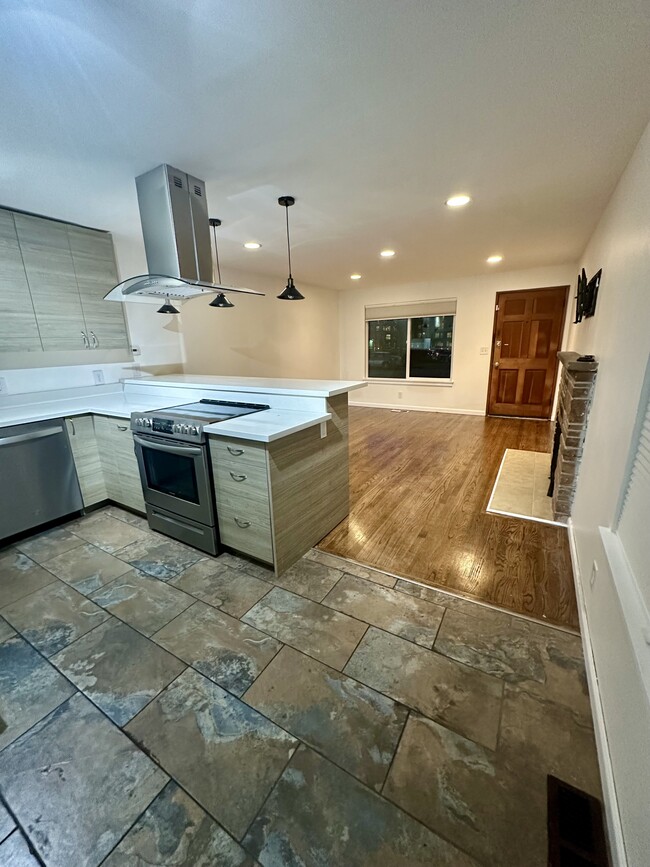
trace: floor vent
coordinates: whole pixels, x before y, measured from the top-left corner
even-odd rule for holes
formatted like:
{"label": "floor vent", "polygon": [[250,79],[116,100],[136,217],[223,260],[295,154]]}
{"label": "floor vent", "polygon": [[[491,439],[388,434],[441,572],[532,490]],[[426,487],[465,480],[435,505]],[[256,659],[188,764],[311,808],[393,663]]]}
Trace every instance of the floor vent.
{"label": "floor vent", "polygon": [[596,798],[552,776],[548,775],[548,809],[549,867],[610,867],[604,833],[601,803]]}

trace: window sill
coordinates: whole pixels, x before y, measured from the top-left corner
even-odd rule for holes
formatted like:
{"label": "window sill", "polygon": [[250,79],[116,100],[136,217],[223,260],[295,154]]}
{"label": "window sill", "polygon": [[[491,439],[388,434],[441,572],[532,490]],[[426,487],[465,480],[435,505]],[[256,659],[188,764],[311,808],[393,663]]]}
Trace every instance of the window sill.
{"label": "window sill", "polygon": [[370,378],[366,377],[363,381],[369,384],[373,383],[386,384],[391,384],[405,386],[414,386],[419,385],[423,386],[444,387],[450,387],[454,385],[454,380],[448,379],[414,379],[384,378],[374,377]]}

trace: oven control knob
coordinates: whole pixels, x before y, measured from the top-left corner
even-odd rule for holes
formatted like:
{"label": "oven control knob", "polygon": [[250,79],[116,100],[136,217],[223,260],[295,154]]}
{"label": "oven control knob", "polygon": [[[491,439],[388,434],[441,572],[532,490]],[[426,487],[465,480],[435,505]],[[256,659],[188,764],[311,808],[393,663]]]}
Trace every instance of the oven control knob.
{"label": "oven control knob", "polygon": [[173,433],[180,433],[181,431],[182,426],[178,423],[174,423],[172,430]]}
{"label": "oven control knob", "polygon": [[198,435],[198,431],[197,427],[193,425],[193,426],[190,427],[190,434],[194,436]]}
{"label": "oven control knob", "polygon": [[184,423],[182,430],[183,434],[188,434],[189,432],[189,425],[185,424]]}
{"label": "oven control knob", "polygon": [[143,420],[146,427],[152,427],[152,420],[149,418],[148,418],[143,419]]}

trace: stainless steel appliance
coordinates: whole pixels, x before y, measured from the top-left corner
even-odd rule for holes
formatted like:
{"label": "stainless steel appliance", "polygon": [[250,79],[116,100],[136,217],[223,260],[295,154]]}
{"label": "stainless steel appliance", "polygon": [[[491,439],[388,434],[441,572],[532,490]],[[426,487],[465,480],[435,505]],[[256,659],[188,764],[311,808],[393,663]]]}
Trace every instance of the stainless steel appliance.
{"label": "stainless steel appliance", "polygon": [[0,539],[5,539],[83,509],[83,504],[73,458],[64,421],[60,419],[0,428]]}
{"label": "stainless steel appliance", "polygon": [[153,529],[212,554],[218,553],[219,544],[210,466],[208,438],[203,428],[207,425],[268,409],[267,405],[204,399],[197,402],[143,414],[134,412],[131,417],[131,426],[147,510],[148,523]]}

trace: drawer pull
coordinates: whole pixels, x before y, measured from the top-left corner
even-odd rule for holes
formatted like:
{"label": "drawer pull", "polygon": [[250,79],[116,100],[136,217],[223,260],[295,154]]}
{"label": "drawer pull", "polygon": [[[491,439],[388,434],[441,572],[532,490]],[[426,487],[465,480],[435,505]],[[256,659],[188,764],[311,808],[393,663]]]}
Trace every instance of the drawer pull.
{"label": "drawer pull", "polygon": [[243,528],[247,528],[251,526],[251,522],[243,520],[237,517],[234,517],[234,520],[238,527]]}
{"label": "drawer pull", "polygon": [[247,475],[243,474],[238,474],[231,471],[230,470],[230,475],[233,480],[237,482],[241,482],[247,479]]}
{"label": "drawer pull", "polygon": [[128,426],[125,426],[117,425],[118,430],[122,431],[126,431],[129,429]]}
{"label": "drawer pull", "polygon": [[235,456],[240,456],[244,453],[244,449],[240,449],[234,448],[227,446],[227,449],[229,453]]}

